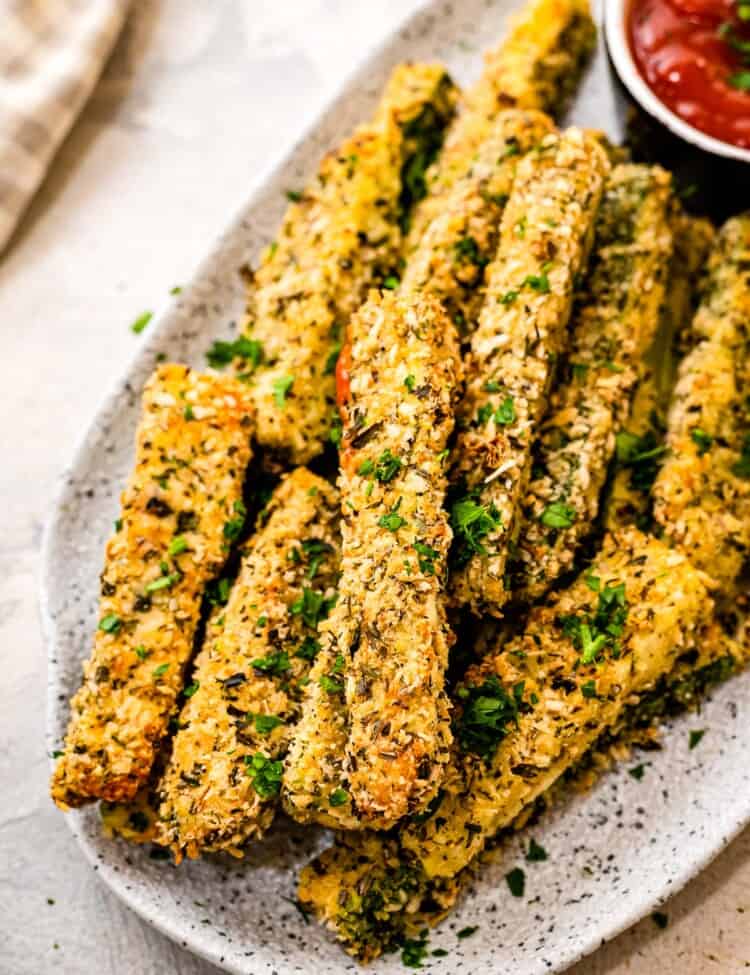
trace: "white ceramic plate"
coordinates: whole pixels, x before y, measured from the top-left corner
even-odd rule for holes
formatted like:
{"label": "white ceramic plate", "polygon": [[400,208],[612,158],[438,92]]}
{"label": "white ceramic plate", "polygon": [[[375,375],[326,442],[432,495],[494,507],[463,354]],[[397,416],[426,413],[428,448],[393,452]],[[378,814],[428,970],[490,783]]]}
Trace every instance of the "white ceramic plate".
{"label": "white ceramic plate", "polygon": [[[532,975],[561,970],[644,915],[694,875],[750,820],[750,774],[748,770],[750,673],[721,688],[700,716],[690,715],[669,730],[664,751],[647,756],[646,774],[639,783],[624,768],[607,775],[591,793],[561,806],[533,831],[550,855],[545,863],[523,864],[521,846],[529,837],[513,840],[495,866],[486,870],[452,917],[431,935],[431,946],[446,948],[448,956],[428,959],[427,967],[438,974],[464,970]],[[66,476],[45,536],[41,610],[49,649],[49,748],[59,748],[68,715],[67,700],[78,684],[95,626],[97,591],[105,541],[118,511],[118,495],[130,467],[139,393],[158,355],[200,366],[212,339],[227,335],[242,306],[242,287],[236,270],[271,239],[285,206],[284,189],[300,185],[314,169],[321,155],[369,113],[390,68],[399,60],[441,58],[461,83],[479,74],[481,51],[499,41],[516,0],[445,0],[429,3],[366,62],[308,134],[268,176],[211,251],[189,287],[150,328],[147,341],[89,427]],[[149,852],[103,837],[95,808],[66,817],[83,850],[103,881],[141,916],[171,938],[230,972],[261,975],[358,970],[315,922],[307,925],[293,906],[296,871],[326,839],[323,833],[280,822],[270,838],[240,863],[212,859],[175,866],[149,858]],[[622,135],[621,108],[601,50],[571,113],[572,121]],[[512,866],[524,864],[527,892],[520,900],[511,896],[503,877]],[[369,970],[380,973],[404,972],[398,956],[387,956]],[[688,750],[688,728],[709,729],[698,749]],[[455,933],[470,924],[479,926],[473,937],[459,940]]]}

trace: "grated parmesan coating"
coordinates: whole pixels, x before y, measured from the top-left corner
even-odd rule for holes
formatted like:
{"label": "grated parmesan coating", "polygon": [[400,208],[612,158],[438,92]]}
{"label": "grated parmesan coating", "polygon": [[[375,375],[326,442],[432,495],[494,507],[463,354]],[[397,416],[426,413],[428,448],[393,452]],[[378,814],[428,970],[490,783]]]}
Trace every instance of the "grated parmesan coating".
{"label": "grated parmesan coating", "polygon": [[[334,369],[343,329],[371,286],[387,281],[396,269],[404,227],[414,203],[424,192],[424,169],[438,151],[445,126],[453,113],[457,93],[441,65],[409,64],[395,68],[372,122],[358,128],[351,138],[323,160],[319,173],[288,209],[276,240],[266,250],[248,292],[248,313],[242,330],[249,340],[260,343],[260,364],[248,376],[257,410],[257,442],[294,463],[305,463],[322,451],[328,439],[335,408]],[[242,375],[248,363],[238,359],[237,367]]]}
{"label": "grated parmesan coating", "polygon": [[465,174],[458,178],[442,200],[439,211],[427,226],[408,258],[400,289],[402,293],[430,293],[438,297],[461,335],[470,334],[474,329],[485,291],[485,270],[496,253],[502,213],[509,196],[519,160],[553,129],[551,120],[539,111],[507,110],[499,114],[488,130],[487,138],[478,149]]}
{"label": "grated parmesan coating", "polygon": [[[447,551],[452,537],[443,505],[446,486],[446,444],[451,433],[460,369],[456,335],[437,299],[374,293],[350,322],[347,346],[341,356],[348,376],[340,374],[343,438],[339,484],[342,504],[342,571],[339,602],[321,631],[322,652],[316,665],[298,734],[290,751],[284,788],[286,805],[294,817],[351,825],[371,822],[382,827],[423,806],[435,793],[447,758],[450,736],[444,678],[452,636],[446,620],[444,601]],[[333,807],[325,800],[335,788],[345,790],[347,799]]]}
{"label": "grated parmesan coating", "polygon": [[[700,636],[702,620],[711,614],[712,603],[702,576],[682,555],[632,529],[608,538],[588,573],[543,606],[532,609],[524,633],[472,668],[458,693],[465,706],[471,687],[482,688],[495,679],[510,697],[520,687],[517,723],[510,721],[492,756],[481,756],[457,746],[438,798],[425,816],[415,818],[387,837],[372,833],[345,836],[301,873],[299,899],[335,931],[349,951],[366,961],[393,944],[414,924],[444,912],[456,898],[456,879],[500,829],[510,824],[590,750],[605,731],[617,726],[625,711],[669,673],[679,658],[693,650]],[[564,619],[594,613],[602,590],[623,585],[626,614],[617,645],[603,652],[597,663],[582,663],[581,651],[566,634]]]}
{"label": "grated parmesan coating", "polygon": [[122,514],[115,534],[107,543],[97,630],[92,654],[84,666],[84,682],[73,698],[63,756],[56,765],[51,788],[53,800],[64,810],[99,798],[113,802],[130,801],[147,779],[183,686],[184,670],[190,658],[205,587],[220,571],[228,555],[232,533],[226,526],[243,522],[242,488],[251,453],[253,411],[247,389],[235,380],[198,374],[184,365],[160,365],[144,388],[141,419],[137,430],[135,467],[122,497]]}
{"label": "grated parmesan coating", "polygon": [[721,228],[709,260],[700,303],[688,336],[695,343],[680,365],[668,415],[666,443],[669,451],[654,485],[654,516],[669,540],[712,577],[716,585],[731,590],[747,563],[750,552],[750,323],[750,213],[730,220]]}
{"label": "grated parmesan coating", "polygon": [[300,713],[303,690],[318,648],[317,627],[335,601],[340,552],[338,494],[325,480],[299,467],[281,481],[264,512],[264,523],[243,548],[240,571],[225,606],[216,607],[209,622],[205,642],[195,661],[191,694],[182,709],[168,764],[160,785],[160,842],[171,847],[177,858],[221,851],[241,857],[248,842],[263,835],[275,815],[280,784],[280,766],[272,765],[284,757]]}
{"label": "grated parmesan coating", "polygon": [[610,165],[597,139],[573,128],[562,135],[546,136],[539,148],[522,159],[502,221],[499,249],[488,275],[488,286],[477,329],[471,339],[466,392],[461,405],[460,429],[454,451],[451,477],[457,498],[452,507],[453,527],[458,536],[452,580],[453,595],[459,604],[468,604],[477,615],[485,611],[498,615],[509,594],[505,582],[508,548],[517,531],[517,515],[528,481],[533,440],[545,409],[555,361],[566,344],[575,280],[586,264],[593,237],[594,221]]}
{"label": "grated parmesan coating", "polygon": [[447,207],[445,194],[470,168],[479,149],[491,135],[499,113],[508,108],[531,109],[558,116],[577,86],[584,68],[595,47],[596,31],[587,0],[531,0],[510,22],[510,32],[497,48],[485,54],[484,70],[477,82],[462,94],[455,120],[449,128],[443,149],[427,176],[428,196],[417,208],[409,238],[409,251],[418,242],[426,226]]}
{"label": "grated parmesan coating", "polygon": [[610,531],[632,524],[644,530],[651,526],[651,489],[665,452],[664,439],[668,401],[674,384],[681,343],[696,309],[698,281],[714,238],[714,228],[707,219],[688,216],[676,205],[669,217],[674,246],[661,318],[653,343],[644,357],[629,417],[623,431],[624,441],[616,453],[616,463],[605,506],[604,520],[606,529]]}
{"label": "grated parmesan coating", "polygon": [[573,567],[579,544],[590,531],[599,511],[599,499],[615,449],[615,439],[627,419],[641,361],[653,341],[659,322],[672,248],[668,216],[671,193],[671,176],[659,167],[626,164],[615,167],[608,178],[597,218],[593,256],[574,311],[571,342],[559,385],[552,397],[550,413],[544,420],[534,452],[534,473],[523,504],[523,519],[512,570],[514,597],[526,602],[538,600],[561,575]]}

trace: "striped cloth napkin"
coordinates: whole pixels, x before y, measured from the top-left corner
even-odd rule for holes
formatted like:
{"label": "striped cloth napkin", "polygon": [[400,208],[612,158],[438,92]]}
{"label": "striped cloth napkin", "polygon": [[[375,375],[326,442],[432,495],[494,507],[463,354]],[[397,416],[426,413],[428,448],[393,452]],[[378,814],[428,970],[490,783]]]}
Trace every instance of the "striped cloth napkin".
{"label": "striped cloth napkin", "polygon": [[0,0],[0,254],[7,243],[19,218],[39,186],[54,155],[90,94],[125,20],[130,0]]}

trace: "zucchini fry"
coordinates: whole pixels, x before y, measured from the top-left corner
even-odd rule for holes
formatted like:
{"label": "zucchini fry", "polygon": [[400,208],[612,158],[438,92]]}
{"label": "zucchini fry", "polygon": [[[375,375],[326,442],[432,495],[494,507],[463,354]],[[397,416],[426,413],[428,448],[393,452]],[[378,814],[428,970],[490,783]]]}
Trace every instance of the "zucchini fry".
{"label": "zucchini fry", "polygon": [[135,468],[122,498],[122,512],[115,535],[108,541],[101,583],[100,615],[91,656],[84,666],[84,681],[71,703],[71,716],[62,757],[53,774],[51,790],[54,801],[65,810],[100,798],[111,802],[130,801],[146,781],[182,689],[184,670],[190,658],[205,586],[218,574],[243,523],[242,487],[251,454],[253,411],[247,389],[235,380],[202,375],[178,364],[160,366],[144,388],[142,414],[137,434]]}
{"label": "zucchini fry", "polygon": [[717,586],[730,590],[748,563],[750,552],[750,311],[750,214],[730,219],[720,231],[709,261],[700,305],[690,329],[690,338],[696,343],[681,363],[668,415],[666,440],[668,453],[654,485],[654,516],[669,540],[712,578]]}
{"label": "zucchini fry", "polygon": [[451,478],[459,497],[452,506],[452,525],[457,536],[452,583],[456,602],[470,605],[474,612],[498,614],[509,595],[505,582],[508,547],[515,535],[517,515],[528,482],[533,438],[544,411],[555,362],[565,344],[575,280],[585,266],[593,237],[594,221],[610,165],[597,140],[573,128],[564,134],[547,136],[536,150],[521,160],[502,222],[498,252],[489,273],[487,292],[476,332],[472,336],[466,393],[461,406],[460,430],[454,451]]}
{"label": "zucchini fry", "polygon": [[484,295],[485,269],[496,252],[502,213],[509,196],[519,160],[553,129],[551,120],[540,112],[516,110],[507,110],[499,114],[463,176],[459,178],[445,195],[439,211],[425,229],[408,260],[400,291],[409,294],[429,293],[438,296],[461,335],[473,332]]}
{"label": "zucchini fry", "polygon": [[609,537],[590,571],[544,606],[532,609],[524,633],[474,667],[458,690],[461,713],[455,723],[457,746],[438,797],[426,816],[416,817],[387,839],[371,833],[345,838],[302,872],[299,895],[333,929],[351,952],[367,960],[402,936],[416,917],[424,922],[423,905],[449,907],[456,895],[456,879],[498,830],[513,823],[517,816],[583,757],[605,731],[618,726],[628,708],[672,670],[677,660],[696,648],[702,620],[710,614],[713,605],[701,576],[682,555],[632,529]]}
{"label": "zucchini fry", "polygon": [[[444,678],[452,636],[446,621],[443,593],[451,532],[442,506],[446,488],[445,448],[452,429],[460,366],[456,333],[436,298],[415,299],[374,292],[349,324],[348,342],[339,364],[343,433],[340,480],[343,525],[341,599],[321,631],[323,673],[316,669],[302,722],[290,753],[285,781],[286,803],[294,816],[328,822],[358,820],[388,826],[407,813],[423,807],[437,789],[448,754],[450,735]],[[342,781],[334,783],[343,801],[332,809],[326,799],[334,790],[325,775],[309,776],[310,755],[318,768],[339,771],[344,733]],[[339,715],[332,723],[331,708]]]}
{"label": "zucchini fry", "polygon": [[615,447],[615,438],[627,418],[640,363],[654,339],[664,298],[672,246],[668,217],[671,189],[671,176],[658,167],[627,164],[615,167],[608,179],[597,219],[594,252],[574,316],[571,344],[561,381],[535,448],[534,475],[526,494],[515,562],[512,568],[514,597],[526,602],[538,600],[561,575],[572,568],[580,542],[590,531],[599,509],[599,499]]}
{"label": "zucchini fry", "polygon": [[299,716],[303,688],[318,649],[317,626],[334,604],[340,553],[338,496],[328,482],[300,467],[287,476],[276,489],[263,515],[268,519],[244,547],[241,568],[225,606],[216,607],[208,626],[206,641],[195,662],[191,693],[180,714],[179,727],[161,785],[160,842],[172,848],[177,858],[221,851],[240,857],[247,842],[262,835],[274,817],[280,785],[281,764]]}
{"label": "zucchini fry", "polygon": [[595,47],[596,31],[587,0],[532,0],[510,21],[510,33],[497,48],[485,55],[485,67],[478,81],[465,92],[460,100],[458,113],[446,136],[445,146],[427,175],[428,196],[417,208],[410,234],[408,252],[413,249],[428,224],[446,208],[445,195],[457,180],[467,173],[483,143],[489,138],[499,113],[508,108],[537,110],[557,116],[579,83],[584,66]]}
{"label": "zucchini fry", "polygon": [[679,210],[670,219],[674,245],[662,316],[654,341],[646,355],[627,425],[616,437],[616,462],[605,508],[605,526],[610,532],[631,523],[644,530],[651,525],[651,490],[666,449],[664,442],[668,402],[674,383],[680,346],[696,308],[698,281],[714,239],[714,229],[708,220],[690,216]]}
{"label": "zucchini fry", "polygon": [[424,193],[424,170],[439,149],[445,127],[454,110],[456,91],[440,65],[402,65],[394,71],[373,121],[355,131],[353,136],[323,160],[317,177],[289,207],[276,241],[265,251],[248,293],[248,314],[242,330],[258,363],[254,372],[247,372],[247,361],[238,359],[237,369],[250,380],[257,411],[257,438],[260,444],[297,464],[305,463],[322,451],[330,433],[335,401],[334,369],[342,329],[369,289],[394,273],[400,251],[402,229],[414,204]]}

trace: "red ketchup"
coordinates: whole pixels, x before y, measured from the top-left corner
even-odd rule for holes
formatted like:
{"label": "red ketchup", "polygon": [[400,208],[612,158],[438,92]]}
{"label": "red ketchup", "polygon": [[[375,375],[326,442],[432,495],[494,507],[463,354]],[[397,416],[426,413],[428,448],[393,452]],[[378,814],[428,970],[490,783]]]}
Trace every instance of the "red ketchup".
{"label": "red ketchup", "polygon": [[750,0],[631,0],[627,21],[628,39],[637,68],[651,89],[668,108],[695,128],[722,141],[750,149]]}

